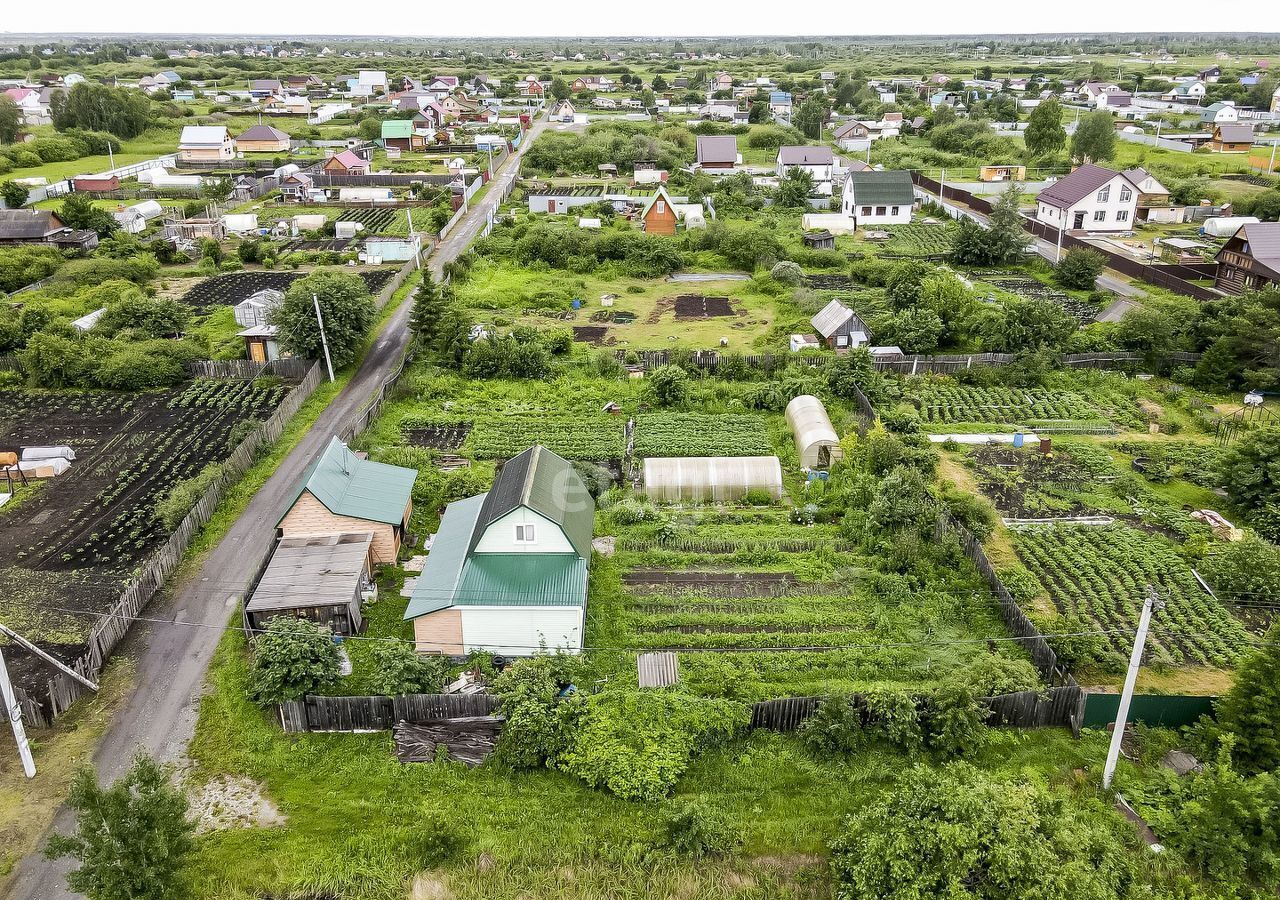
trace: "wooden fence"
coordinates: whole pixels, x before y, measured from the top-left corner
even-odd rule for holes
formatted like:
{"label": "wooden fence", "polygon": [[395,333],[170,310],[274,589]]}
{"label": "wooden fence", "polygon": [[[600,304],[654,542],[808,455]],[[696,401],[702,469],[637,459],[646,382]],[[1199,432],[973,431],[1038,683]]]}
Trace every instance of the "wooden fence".
{"label": "wooden fence", "polygon": [[944,509],[938,516],[935,528],[935,535],[939,541],[948,536],[954,536],[987,583],[998,602],[1003,620],[1018,642],[1029,654],[1044,679],[1051,684],[1075,685],[1075,681],[1058,662],[1057,656],[1037,627],[1024,613],[1013,596],[1003,584],[994,567],[988,559],[979,541]]}
{"label": "wooden fence", "polygon": [[[877,357],[872,361],[878,371],[912,375],[937,374],[952,374],[977,367],[993,367],[1009,365],[1017,358],[1014,354],[996,353],[942,355],[905,355],[894,358]],[[1153,360],[1146,354],[1133,352],[1112,352],[1069,354],[1060,357],[1061,365],[1074,368],[1106,368],[1134,365],[1193,364],[1201,358],[1199,353],[1178,351],[1161,354]],[[674,363],[714,373],[718,370],[721,354],[714,350],[688,351],[633,351],[646,370]],[[829,355],[760,354],[741,356],[747,366],[769,376],[792,363],[817,367],[829,366],[836,358]],[[616,350],[616,355],[621,362],[627,358],[628,351]]]}
{"label": "wooden fence", "polygon": [[336,697],[307,695],[302,699],[277,704],[281,728],[287,733],[315,731],[343,732],[389,730],[401,721],[418,724],[445,718],[492,715],[499,705],[499,699],[489,694],[413,694],[400,696],[362,696]]}
{"label": "wooden fence", "polygon": [[[192,539],[212,517],[228,488],[240,478],[253,463],[259,449],[279,438],[287,423],[321,382],[320,365],[312,363],[305,377],[263,424],[241,442],[224,463],[222,474],[212,483],[164,544],[125,587],[115,605],[101,617],[88,635],[86,653],[69,665],[86,678],[96,679],[111,653],[126,634],[134,621],[179,565]],[[88,689],[67,675],[60,672],[48,681],[49,719],[56,718]]]}
{"label": "wooden fence", "polygon": [[[1033,728],[1068,727],[1077,735],[1083,722],[1086,693],[1077,684],[1052,687],[1047,692],[1027,691],[982,698],[981,702],[988,711],[987,725],[994,727]],[[823,697],[790,697],[758,702],[752,705],[751,727],[783,732],[797,730],[815,712]],[[860,698],[855,695],[849,699],[856,704]]]}
{"label": "wooden fence", "polygon": [[227,360],[195,360],[189,364],[188,371],[195,377],[236,379],[257,377],[263,374],[291,379],[305,379],[315,365],[314,361],[298,358],[282,358],[268,362],[259,362],[245,359]]}
{"label": "wooden fence", "polygon": [[[277,712],[282,729],[287,733],[320,732],[354,732],[390,730],[400,721],[416,724],[447,718],[492,715],[498,711],[501,702],[491,694],[458,695],[412,694],[400,696],[327,696],[307,695],[303,698],[278,704]],[[983,698],[990,726],[1023,728],[1068,727],[1077,733],[1083,720],[1085,692],[1074,684],[1050,688],[1047,692],[1028,691]],[[824,697],[788,697],[752,703],[750,727],[785,732],[796,730],[812,715]]]}

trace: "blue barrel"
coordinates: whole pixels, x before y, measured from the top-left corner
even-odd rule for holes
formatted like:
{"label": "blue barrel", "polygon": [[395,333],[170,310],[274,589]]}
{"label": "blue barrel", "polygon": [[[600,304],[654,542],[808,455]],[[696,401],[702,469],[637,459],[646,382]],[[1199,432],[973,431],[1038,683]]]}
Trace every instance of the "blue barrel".
{"label": "blue barrel", "polygon": [[1014,448],[1022,448],[1024,445],[1024,435],[1020,432],[1016,432],[1013,437],[1013,444]]}
{"label": "blue barrel", "polygon": [[581,300],[576,298],[572,300],[572,307],[575,311],[581,308]]}

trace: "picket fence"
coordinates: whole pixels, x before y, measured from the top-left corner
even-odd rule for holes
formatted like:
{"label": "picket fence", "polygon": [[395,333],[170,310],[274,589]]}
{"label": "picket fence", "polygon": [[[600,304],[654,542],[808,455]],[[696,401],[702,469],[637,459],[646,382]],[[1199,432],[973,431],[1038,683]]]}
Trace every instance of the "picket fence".
{"label": "picket fence", "polygon": [[[224,463],[222,474],[209,487],[167,540],[126,586],[115,604],[89,632],[86,652],[69,666],[90,680],[96,680],[106,661],[146,606],[177,568],[193,538],[212,517],[226,492],[252,465],[259,449],[279,438],[289,420],[310,396],[321,381],[321,367],[313,362],[302,381],[263,424],[241,442]],[[43,728],[64,712],[88,689],[64,673],[58,672],[47,683],[48,714],[35,715],[31,708],[44,705],[21,691],[24,711],[32,710],[31,724]]]}

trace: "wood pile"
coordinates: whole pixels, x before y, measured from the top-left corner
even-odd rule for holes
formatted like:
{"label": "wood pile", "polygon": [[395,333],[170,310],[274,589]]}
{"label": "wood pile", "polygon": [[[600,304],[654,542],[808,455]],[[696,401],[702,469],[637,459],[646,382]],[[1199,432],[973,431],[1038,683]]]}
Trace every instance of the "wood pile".
{"label": "wood pile", "polygon": [[459,761],[473,767],[482,763],[494,750],[505,720],[503,716],[474,716],[435,720],[413,725],[402,720],[394,728],[397,758],[403,763],[416,762],[434,762],[443,752],[450,759]]}

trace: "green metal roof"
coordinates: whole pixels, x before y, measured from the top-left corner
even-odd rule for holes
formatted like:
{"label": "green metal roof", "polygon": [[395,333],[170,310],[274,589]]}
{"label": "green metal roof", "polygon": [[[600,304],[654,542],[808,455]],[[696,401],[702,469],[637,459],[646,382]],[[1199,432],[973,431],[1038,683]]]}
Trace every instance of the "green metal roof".
{"label": "green metal roof", "polygon": [[587,580],[587,560],[574,554],[542,554],[528,553],[502,554],[485,553],[473,555],[468,559],[453,600],[454,606],[583,606],[586,600]]}
{"label": "green metal roof", "polygon": [[334,514],[391,524],[401,524],[410,501],[412,489],[417,474],[415,470],[361,459],[335,436],[331,440],[321,457],[309,467],[295,496],[293,502],[305,491],[309,491]]}
{"label": "green metal roof", "polygon": [[384,120],[381,125],[381,136],[383,139],[394,138],[407,138],[413,136],[414,128],[412,120],[408,119],[398,119],[396,120]]}
{"label": "green metal roof", "polygon": [[850,172],[846,178],[850,179],[855,205],[888,205],[911,206],[914,200],[913,188],[910,173],[904,170]]}
{"label": "green metal roof", "polygon": [[452,605],[456,589],[461,581],[471,538],[487,494],[481,494],[448,504],[422,571],[418,577],[404,616],[405,619],[412,619]]}
{"label": "green metal roof", "polygon": [[536,445],[507,461],[498,474],[471,537],[469,548],[474,549],[484,531],[489,525],[516,509],[525,506],[558,524],[580,557],[590,558],[595,506],[589,492],[571,463],[542,446]]}

